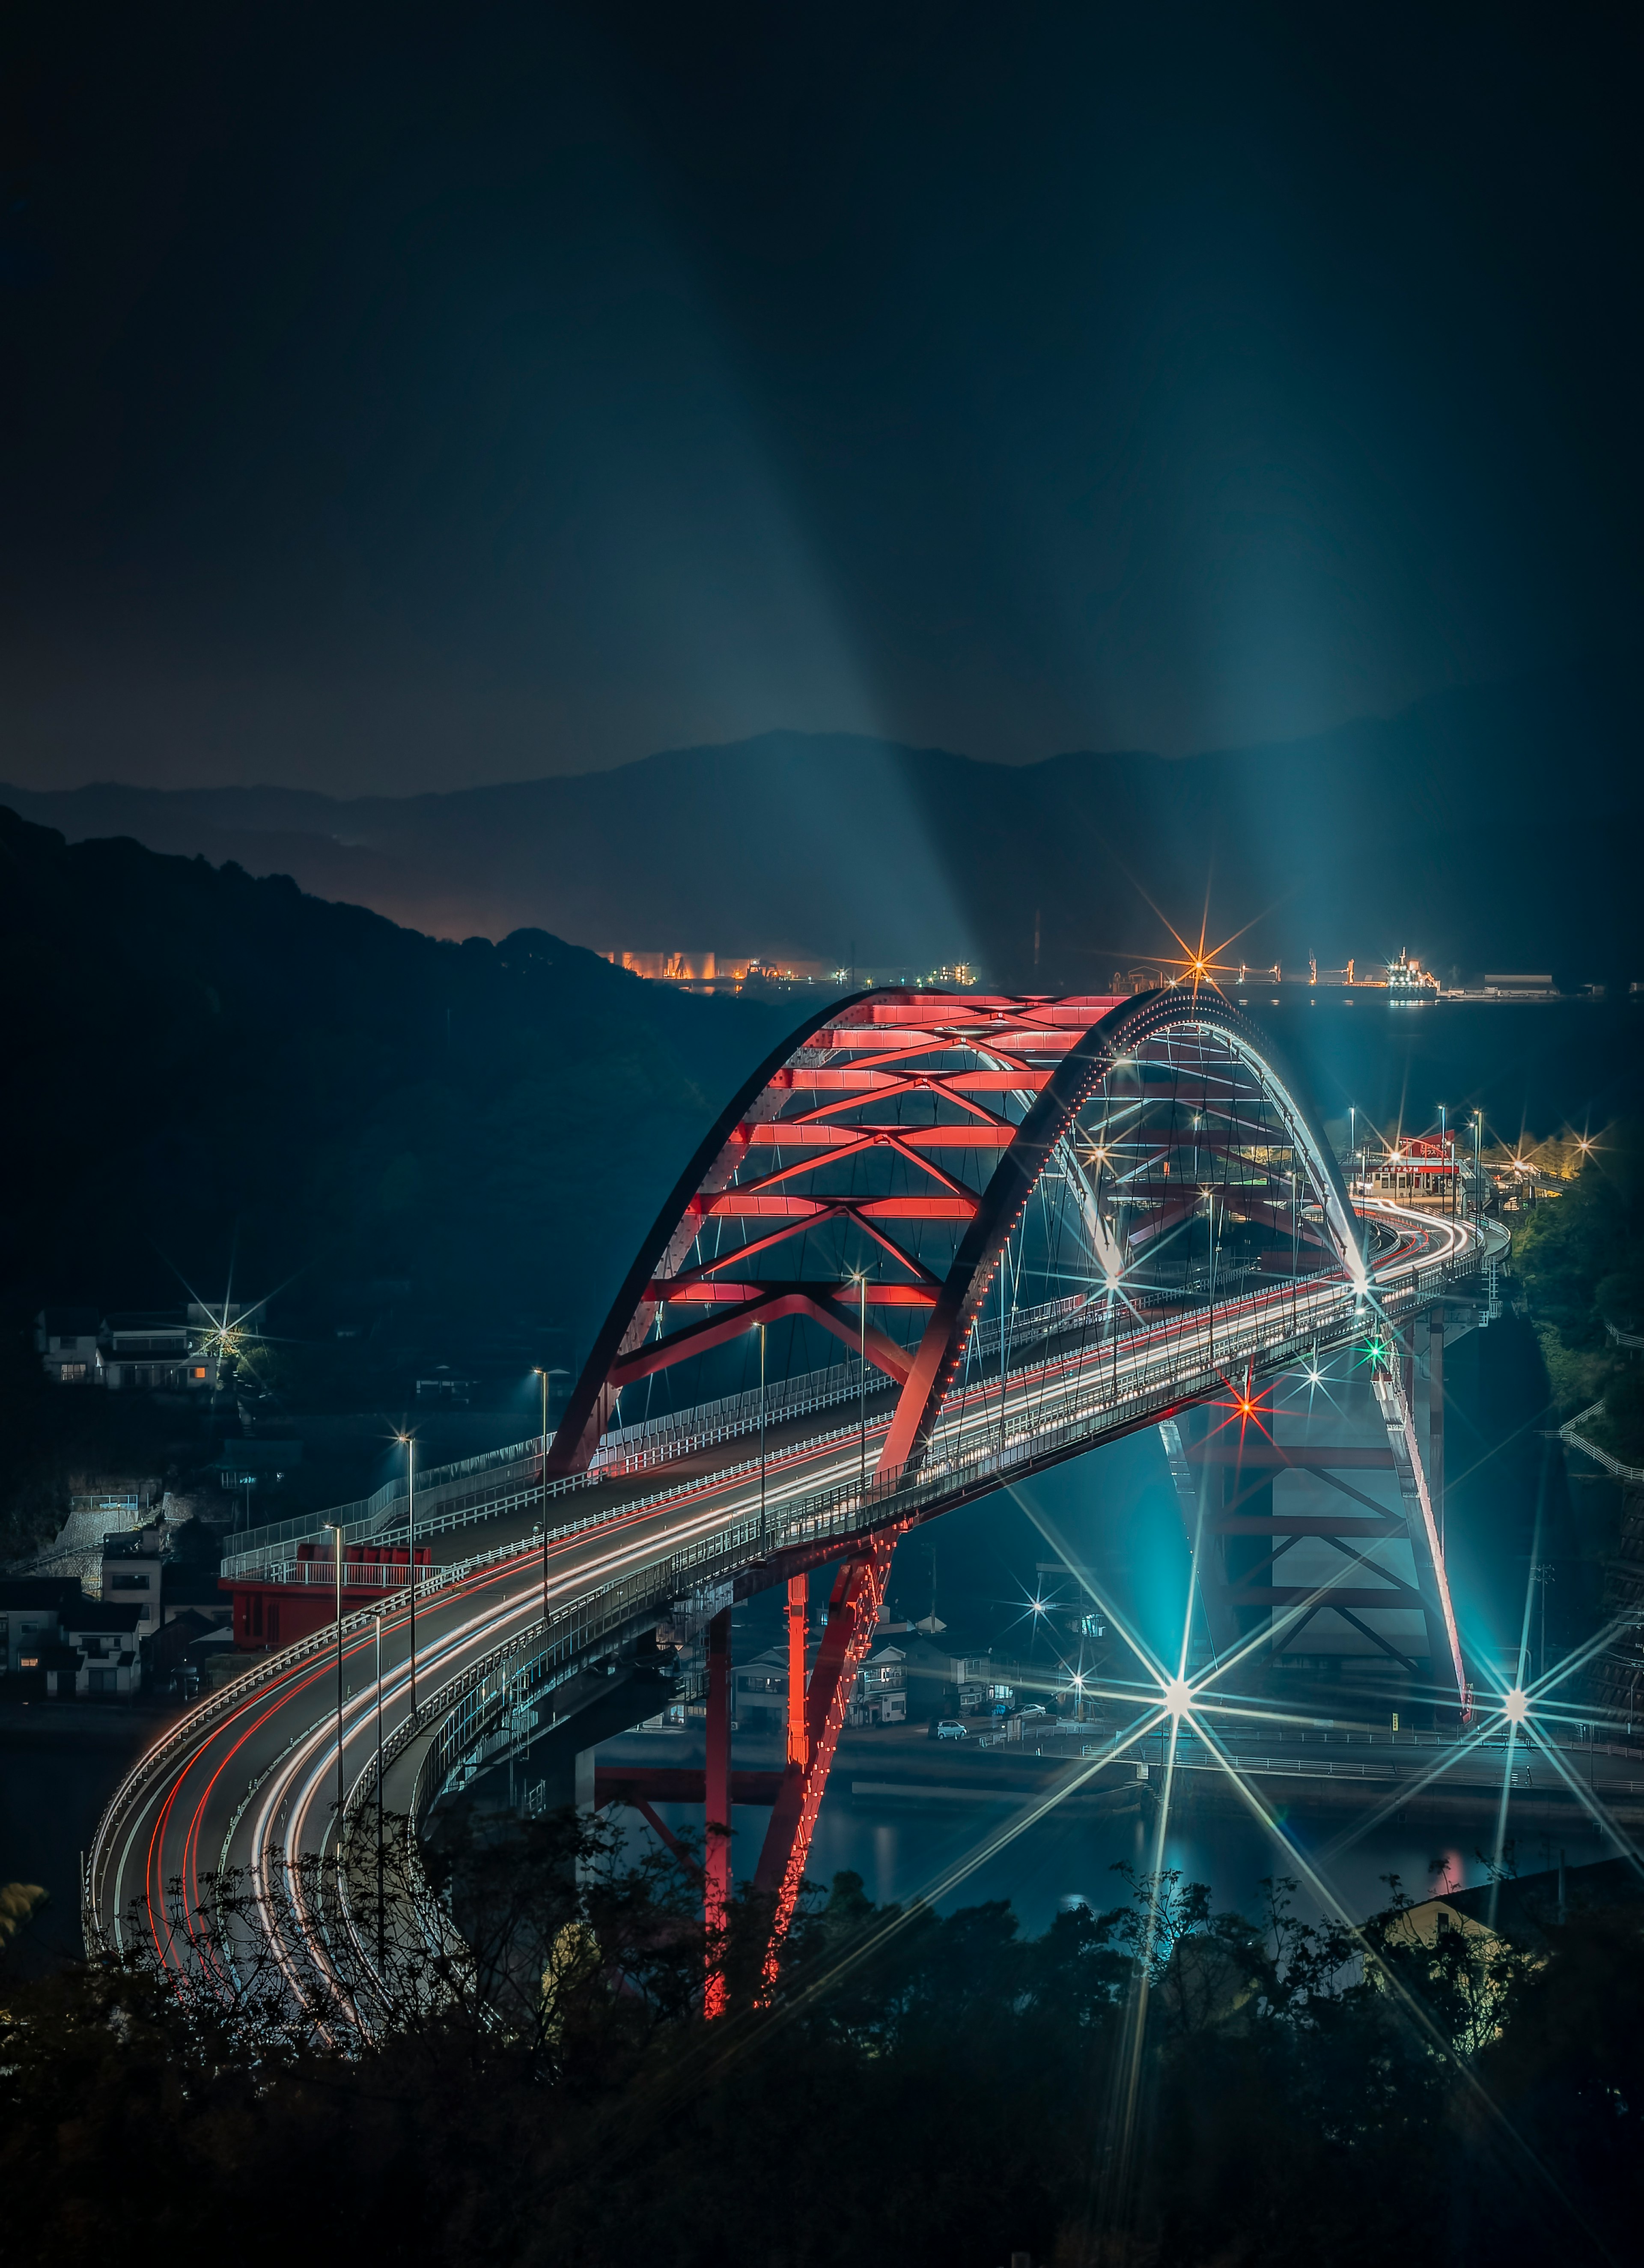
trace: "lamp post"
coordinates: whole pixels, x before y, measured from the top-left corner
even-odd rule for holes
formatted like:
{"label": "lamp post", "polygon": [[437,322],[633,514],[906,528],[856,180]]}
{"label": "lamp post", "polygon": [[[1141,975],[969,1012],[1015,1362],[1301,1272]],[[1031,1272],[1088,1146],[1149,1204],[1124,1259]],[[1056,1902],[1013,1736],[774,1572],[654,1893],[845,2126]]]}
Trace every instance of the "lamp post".
{"label": "lamp post", "polygon": [[1000,1356],[1001,1386],[1000,1456],[1002,1468],[1006,1447],[1008,1367],[1008,1324],[1007,1299],[1010,1248],[1009,1234],[1001,1257],[1000,1272],[1001,1296],[1000,1307],[1000,1329],[1001,1337]]}
{"label": "lamp post", "polygon": [[541,1515],[542,1535],[541,1568],[542,1607],[545,1631],[548,1617],[548,1528],[547,1506],[547,1405],[549,1374],[547,1369],[538,1368],[535,1373],[540,1382],[541,1401],[539,1476],[541,1491]]}
{"label": "lamp post", "polygon": [[767,1326],[763,1322],[760,1326],[760,1546],[762,1556],[766,1546],[767,1534]]}
{"label": "lamp post", "polygon": [[416,1643],[415,1630],[417,1571],[415,1521],[415,1437],[404,1433],[400,1437],[407,1451],[407,1511],[408,1585],[408,1655],[410,1716],[415,1722],[417,1713],[416,1686]]}
{"label": "lamp post", "polygon": [[1292,1299],[1292,1327],[1294,1332],[1296,1322],[1297,1281],[1299,1271],[1299,1193],[1297,1174],[1293,1169],[1288,1175],[1290,1184],[1293,1236],[1293,1259],[1291,1285]]}
{"label": "lamp post", "polygon": [[865,1342],[866,1311],[866,1270],[857,1275],[859,1295],[859,1363],[860,1491],[864,1499],[866,1492],[866,1362]]}
{"label": "lamp post", "polygon": [[324,1525],[333,1532],[334,1542],[335,1621],[336,1628],[336,1808],[339,1867],[341,1863],[343,1790],[343,1646],[342,1607],[343,1530],[341,1522],[328,1522]]}
{"label": "lamp post", "polygon": [[1213,1189],[1207,1189],[1208,1251],[1208,1297],[1207,1317],[1208,1349],[1207,1367],[1215,1369],[1215,1314],[1216,1258],[1215,1205],[1215,1193]]}
{"label": "lamp post", "polygon": [[1450,1178],[1446,1172],[1448,1155],[1446,1141],[1447,1129],[1447,1106],[1441,1102],[1437,1105],[1440,1114],[1441,1125],[1440,1138],[1440,1156],[1441,1189],[1448,1194]]}
{"label": "lamp post", "polygon": [[1350,1173],[1354,1182],[1357,1179],[1356,1117],[1356,1106],[1350,1106]]}
{"label": "lamp post", "polygon": [[384,1866],[385,1862],[383,1751],[384,1727],[384,1701],[382,1671],[382,1630],[385,1608],[380,1602],[374,1613],[376,1711],[377,1907],[378,1964],[379,1978],[385,1966]]}

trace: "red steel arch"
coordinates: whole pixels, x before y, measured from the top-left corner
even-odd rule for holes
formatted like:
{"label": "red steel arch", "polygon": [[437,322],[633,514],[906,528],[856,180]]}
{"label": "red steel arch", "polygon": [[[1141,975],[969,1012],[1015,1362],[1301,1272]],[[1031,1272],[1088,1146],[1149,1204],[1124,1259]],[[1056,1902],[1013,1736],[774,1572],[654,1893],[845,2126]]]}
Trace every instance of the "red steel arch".
{"label": "red steel arch", "polygon": [[[1102,1329],[1118,1332],[1133,1258],[1166,1244],[1199,1207],[1207,1174],[1243,1221],[1286,1232],[1281,1263],[1298,1273],[1303,1241],[1327,1270],[1364,1280],[1358,1228],[1341,1176],[1270,1041],[1215,990],[1173,988],[1134,998],[860,994],[797,1031],[749,1080],[699,1150],[642,1248],[578,1382],[554,1445],[560,1471],[587,1466],[626,1387],[723,1346],[759,1325],[801,1314],[866,1355],[895,1390],[887,1424],[878,1394],[877,1481],[920,1466],[945,1408],[962,1403],[961,1367],[979,1347],[984,1302],[1040,1183],[1077,1184],[1113,1261]],[[854,1675],[870,1644],[902,1521],[842,1551],[815,1668],[804,1675],[803,1580],[797,1609],[790,1575],[789,1756],[752,1879],[774,1900],[773,1962],[796,1899]],[[729,1610],[721,1611],[709,1647],[709,1764],[704,1781],[710,1823],[709,1918],[722,1918],[730,1891]],[[1068,1293],[1043,1327],[1055,1332],[1097,1300],[1089,1241],[1051,1287]],[[1123,1164],[1097,1170],[1124,1183],[1117,1235],[1079,1160],[1123,1152]],[[1010,1343],[1001,1299],[1000,1359]],[[1280,1206],[1278,1182],[1292,1182],[1288,1211]],[[864,1331],[862,1300],[882,1320]],[[1303,1231],[1301,1184],[1313,1203]]]}
{"label": "red steel arch", "polygon": [[[1130,1057],[1171,1033],[1206,1035],[1246,1066],[1303,1165],[1318,1215],[1300,1234],[1332,1264],[1361,1274],[1357,1231],[1340,1174],[1271,1042],[1218,992],[1174,987],[1139,997],[947,994],[924,990],[861,992],[799,1027],[751,1076],[697,1150],[641,1248],[572,1391],[549,1454],[551,1475],[588,1467],[627,1388],[714,1350],[761,1325],[803,1315],[855,1351],[862,1336],[869,1360],[899,1391],[877,1463],[880,1474],[919,1462],[1012,1232],[1040,1178],[1102,1083]],[[1199,1202],[1161,1152],[1155,1178],[1128,1181],[1144,1211],[1127,1233],[1133,1248],[1169,1229]],[[1277,1225],[1277,1200],[1255,1189],[1239,1197],[1244,1217]],[[818,1188],[840,1168],[873,1166],[879,1179],[868,1187]],[[1225,1135],[1193,1137],[1195,1150],[1228,1154],[1243,1139],[1235,1123]],[[882,1320],[862,1331],[858,1301],[864,1300]],[[842,1233],[855,1244],[858,1266],[840,1262]]]}
{"label": "red steel arch", "polygon": [[[1341,1267],[1362,1276],[1362,1265],[1350,1198],[1331,1149],[1317,1134],[1273,1043],[1217,992],[1172,987],[1113,1005],[1083,1035],[1049,1079],[1002,1157],[942,1286],[881,1451],[881,1471],[917,1463],[955,1376],[1002,1256],[1042,1174],[1075,1125],[1081,1111],[1112,1071],[1151,1041],[1173,1031],[1201,1029],[1230,1042],[1280,1111],[1325,1213],[1324,1233],[1310,1223],[1306,1236],[1317,1247],[1328,1243]],[[1189,1198],[1163,1192],[1154,1212],[1161,1227],[1198,1203],[1197,1189]],[[1278,1208],[1242,1194],[1241,1211],[1273,1225]]]}

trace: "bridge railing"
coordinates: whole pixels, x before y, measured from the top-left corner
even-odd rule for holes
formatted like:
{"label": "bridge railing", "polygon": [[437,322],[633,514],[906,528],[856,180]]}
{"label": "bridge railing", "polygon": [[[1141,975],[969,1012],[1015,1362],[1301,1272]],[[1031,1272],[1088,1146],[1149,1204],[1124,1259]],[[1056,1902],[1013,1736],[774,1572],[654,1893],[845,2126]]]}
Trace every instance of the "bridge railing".
{"label": "bridge railing", "polygon": [[[1026,1419],[1007,1425],[1003,1441],[964,1459],[929,1454],[918,1470],[878,1476],[864,1491],[858,1480],[745,1513],[707,1536],[600,1590],[546,1627],[517,1638],[459,1679],[461,1707],[452,1711],[420,1766],[413,1809],[419,1821],[460,1774],[520,1742],[512,1720],[531,1697],[571,1674],[591,1644],[605,1642],[615,1631],[657,1620],[694,1593],[723,1604],[730,1580],[757,1558],[910,1524],[927,1512],[988,1493],[1102,1432],[1127,1429],[1215,1388],[1228,1369],[1247,1360],[1259,1371],[1282,1366],[1306,1349],[1351,1336],[1362,1321],[1351,1287],[1333,1282],[1275,1310],[1271,1294],[1247,1300],[1217,1324],[1214,1362],[1207,1324],[1183,1336],[1156,1365],[1114,1381],[1103,1348],[1094,1385],[1088,1373]],[[1454,1261],[1417,1270],[1394,1292],[1394,1304],[1408,1304],[1457,1271]]]}
{"label": "bridge railing", "polygon": [[[675,1600],[732,1577],[760,1556],[872,1533],[990,1491],[1105,1432],[1126,1429],[1211,1391],[1244,1361],[1260,1370],[1281,1366],[1310,1344],[1334,1343],[1361,1327],[1362,1309],[1351,1286],[1333,1282],[1262,1294],[1178,1329],[1157,1364],[1124,1372],[1104,1344],[1066,1385],[1046,1392],[978,1455],[943,1454],[959,1445],[950,1429],[942,1427],[920,1469],[877,1475],[864,1491],[858,1480],[745,1512],[708,1535],[585,1596],[549,1622],[547,1640],[529,1668],[539,1684],[564,1674],[586,1649],[619,1628],[667,1614]],[[162,1770],[225,1715],[297,1662],[335,1648],[339,1631],[329,1624],[301,1642],[262,1658],[231,1685],[198,1705],[155,1743],[116,1791],[94,1832],[83,1875],[83,1912],[90,1949],[104,1943],[98,1907],[101,1879],[117,1832]],[[1382,1307],[1404,1307],[1477,1263],[1471,1248],[1411,1269],[1377,1295]],[[433,1595],[488,1565],[534,1556],[542,1547],[540,1535],[419,1576],[419,1594]],[[601,1507],[555,1531],[561,1538],[610,1519],[611,1510]],[[344,1616],[342,1634],[369,1629],[373,1607]],[[758,1474],[758,1459],[714,1476],[718,1483]],[[670,1489],[642,1501],[658,1505],[679,1493]]]}
{"label": "bridge railing", "polygon": [[[538,1444],[523,1445],[526,1453],[499,1452],[433,1472],[418,1487],[417,1536],[421,1540],[474,1524],[537,1509],[613,1476],[618,1470],[642,1470],[748,1432],[747,1413],[738,1407],[725,1413],[723,1423],[672,1437],[652,1451],[628,1455],[626,1462],[543,1484]],[[1166,1328],[1190,1336],[1208,1335],[1211,1345],[1254,1314],[1315,1314],[1354,1293],[1341,1278],[1277,1282],[1197,1317],[1185,1315]],[[1046,1344],[1096,1302],[1082,1295],[1024,1310],[1012,1338],[1037,1338]],[[267,1543],[260,1550],[245,1549],[222,1563],[223,1577],[256,1574],[263,1580],[283,1580],[270,1572],[272,1557]],[[1156,1323],[1104,1339],[1098,1359],[1122,1366],[1160,1327]],[[353,1526],[342,1523],[343,1545],[386,1534],[403,1516],[396,1510],[391,1521],[379,1512]],[[551,1544],[613,1516],[613,1507],[601,1505],[583,1517],[554,1524],[548,1535]],[[665,1489],[620,1506],[624,1513],[654,1505],[675,1491]],[[804,1447],[819,1447],[853,1430],[847,1425],[808,1439]],[[309,1523],[283,1523],[307,1540],[319,1532]],[[1440,1261],[1420,1272],[1424,1280],[1436,1269],[1453,1274],[1457,1263]],[[755,1461],[746,1461],[716,1476],[727,1480]],[[817,1406],[845,1398],[829,1388]],[[994,1322],[992,1339],[979,1352],[998,1348],[998,1323]],[[334,1521],[353,1507],[341,1506],[331,1515]],[[791,1403],[783,1413],[790,1418],[801,1411]],[[811,1374],[826,1381],[833,1373]],[[728,1397],[738,1406],[745,1397]]]}
{"label": "bridge railing", "polygon": [[[187,1711],[145,1751],[108,1800],[88,1844],[82,1871],[82,1916],[89,1951],[94,1954],[106,1946],[97,1906],[113,1841],[159,1776],[214,1727],[292,1668],[315,1657],[334,1654],[339,1630],[334,1620],[290,1646],[250,1659],[244,1673]],[[447,1567],[419,1570],[418,1601],[432,1597],[492,1565],[519,1557],[522,1546],[513,1541]],[[368,1631],[380,1607],[373,1604],[344,1614],[341,1627],[343,1638]]]}

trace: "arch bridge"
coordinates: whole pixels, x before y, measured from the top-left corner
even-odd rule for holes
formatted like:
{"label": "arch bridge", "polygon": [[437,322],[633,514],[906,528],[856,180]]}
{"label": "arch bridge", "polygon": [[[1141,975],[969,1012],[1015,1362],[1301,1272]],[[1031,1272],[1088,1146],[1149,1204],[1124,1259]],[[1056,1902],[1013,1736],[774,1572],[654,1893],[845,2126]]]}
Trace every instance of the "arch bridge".
{"label": "arch bridge", "polygon": [[[116,1793],[87,1866],[88,1932],[118,1933],[126,1895],[163,1899],[170,1821],[191,1822],[196,1852],[223,1774],[214,1757],[285,1743],[220,1844],[262,1871],[327,1838],[331,1775],[346,1809],[379,1786],[371,1727],[386,1721],[383,1770],[412,1761],[415,1808],[508,1746],[544,1697],[622,1638],[657,1630],[706,1638],[708,1752],[701,1786],[710,1826],[730,1820],[729,1609],[732,1596],[788,1585],[788,1745],[754,1880],[775,1899],[779,1936],[793,1907],[852,1683],[880,1614],[895,1543],[913,1527],[1103,1442],[1230,1393],[1248,1404],[1266,1376],[1377,1329],[1390,1351],[1423,1302],[1477,1264],[1480,1233],[1466,1222],[1353,1202],[1295,1078],[1269,1039],[1218,992],[1173,988],[1134,998],[865,992],[793,1034],[730,1101],[662,1209],[575,1381],[555,1435],[422,1487],[411,1544],[435,1535],[459,1555],[424,1576],[393,1543],[412,1511],[403,1495],[335,1515],[335,1566],[288,1536],[254,1539],[224,1567],[243,1642],[253,1617],[305,1606],[316,1627],[186,1720]],[[1431,1678],[1460,1700],[1465,1680],[1404,1365],[1391,1357],[1372,1366],[1402,1499]],[[820,1653],[806,1667],[805,1580],[822,1565],[837,1568]],[[711,1918],[730,1890],[729,1833],[708,1836],[706,1900]],[[338,1666],[334,1722],[323,1666],[332,1649],[361,1670],[350,1691]]]}

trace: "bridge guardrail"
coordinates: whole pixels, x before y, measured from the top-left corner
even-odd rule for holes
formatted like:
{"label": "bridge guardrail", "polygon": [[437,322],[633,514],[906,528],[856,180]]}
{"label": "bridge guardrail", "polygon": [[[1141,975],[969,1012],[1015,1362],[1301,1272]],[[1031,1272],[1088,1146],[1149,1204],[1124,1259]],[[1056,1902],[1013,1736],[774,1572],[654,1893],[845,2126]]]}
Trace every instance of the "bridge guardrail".
{"label": "bridge guardrail", "polygon": [[[698,1584],[745,1564],[749,1544],[760,1541],[768,1550],[899,1523],[921,1504],[996,1488],[1010,1470],[1033,1463],[1060,1435],[1070,1445],[1083,1438],[1083,1423],[1096,1410],[1106,1410],[1112,1418],[1169,1406],[1215,1379],[1220,1366],[1214,1364],[1185,1373],[1175,1359],[1127,1382],[1122,1395],[1083,1393],[1050,1428],[1040,1422],[1007,1433],[1002,1448],[958,1469],[927,1458],[912,1486],[898,1475],[871,1484],[865,1498],[858,1482],[813,1494],[796,1506],[767,1507],[762,1521],[749,1517],[624,1580],[625,1594],[659,1613],[680,1593],[687,1570]],[[1291,1359],[1300,1344],[1317,1340],[1320,1308],[1349,1333],[1356,1325],[1355,1312],[1343,1313],[1340,1286],[1333,1284],[1292,1303],[1291,1329],[1279,1337],[1259,1339],[1257,1326],[1272,1329],[1276,1293],[1242,1302],[1250,1327],[1228,1344],[1223,1324],[1223,1358],[1265,1357],[1264,1368]],[[506,1684],[475,1709],[452,1720],[420,1771],[417,1802],[424,1808],[436,1799],[454,1768],[486,1741],[508,1705]],[[1456,1262],[1441,1260],[1417,1270],[1394,1297],[1419,1299],[1435,1278],[1454,1273]],[[847,1507],[869,1515],[841,1521],[837,1515]],[[1308,1329],[1298,1330],[1301,1307],[1308,1307]],[[477,1671],[468,1690],[476,1690],[481,1681]]]}
{"label": "bridge guardrail", "polygon": [[[1226,1310],[1218,1334],[1214,1314],[1177,1338],[1171,1358],[1105,1393],[1088,1391],[1067,1408],[1079,1385],[1058,1396],[1063,1412],[1050,1425],[1019,1425],[984,1457],[964,1465],[928,1455],[912,1481],[902,1471],[874,1479],[864,1494],[859,1483],[845,1484],[735,1523],[622,1581],[625,1593],[653,1579],[647,1600],[664,1613],[687,1570],[701,1579],[710,1563],[745,1564],[751,1543],[767,1551],[857,1535],[914,1520],[933,1501],[958,1502],[1002,1484],[1009,1474],[1079,1441],[1074,1428],[1101,1409],[1113,1424],[1139,1419],[1214,1388],[1220,1370],[1246,1357],[1266,1369],[1287,1359],[1307,1341],[1350,1335],[1361,1319],[1351,1287],[1334,1281],[1298,1294],[1295,1285],[1237,1303],[1232,1317],[1244,1317],[1244,1328],[1229,1329]],[[141,1797],[155,1771],[253,1692],[302,1660],[335,1648],[338,1629],[333,1624],[265,1660],[187,1715],[149,1750],[112,1797],[93,1836],[82,1879],[83,1916],[90,1950],[104,1942],[95,1908],[98,1866],[118,1824]],[[1381,1306],[1419,1299],[1435,1283],[1474,1269],[1475,1255],[1418,1263],[1404,1279],[1380,1292]],[[539,1534],[522,1548],[517,1542],[430,1574],[419,1594],[441,1591],[483,1565],[533,1555],[543,1548]],[[641,1507],[630,1503],[564,1526],[565,1536]],[[343,1632],[368,1626],[373,1608],[343,1617]],[[719,1481],[760,1469],[758,1460],[715,1476]],[[1284,1322],[1287,1305],[1291,1329],[1275,1337],[1259,1336]],[[641,1505],[656,1504],[678,1492],[665,1490]]]}
{"label": "bridge guardrail", "polygon": [[[334,1621],[292,1645],[257,1658],[244,1673],[184,1712],[143,1755],[106,1804],[87,1849],[82,1872],[82,1915],[89,1951],[105,1948],[106,1940],[94,1910],[97,1880],[111,1838],[144,1795],[158,1770],[197,1743],[199,1737],[261,1689],[307,1659],[334,1653],[339,1637]],[[449,1567],[420,1572],[419,1600],[451,1587],[479,1570],[519,1555],[520,1546],[511,1543]],[[365,1631],[378,1609],[370,1605],[343,1616],[342,1635]]]}
{"label": "bridge guardrail", "polygon": [[[747,1565],[749,1547],[759,1543],[768,1553],[902,1524],[934,1501],[946,1505],[994,1489],[1060,1445],[1072,1447],[1086,1438],[1085,1421],[1100,1410],[1115,1424],[1164,1410],[1215,1383],[1223,1365],[1212,1362],[1185,1372],[1176,1361],[1159,1365],[1119,1395],[1078,1392],[1050,1426],[1038,1423],[1007,1432],[1003,1446],[959,1467],[928,1457],[911,1482],[899,1474],[870,1484],[865,1497],[858,1481],[813,1493],[795,1505],[767,1506],[762,1521],[752,1513],[622,1580],[628,1621],[663,1613],[684,1591],[687,1577],[700,1587]],[[1358,1320],[1334,1285],[1310,1297],[1307,1327],[1266,1338],[1274,1319],[1271,1294],[1245,1303],[1251,1327],[1223,1347],[1224,1360],[1251,1357],[1266,1370],[1293,1359],[1297,1350],[1323,1337],[1350,1336]],[[534,1690],[539,1680],[519,1685],[533,1665],[528,1664],[448,1724],[420,1767],[415,1808],[419,1819],[444,1789],[452,1771],[487,1740],[511,1705],[510,1694]],[[1442,1260],[1414,1273],[1396,1296],[1419,1299],[1435,1276],[1449,1277],[1457,1263]],[[1336,1309],[1337,1331],[1319,1330],[1314,1303]],[[519,1638],[487,1660],[490,1670],[530,1641]],[[463,1690],[477,1696],[483,1678],[477,1666]]]}
{"label": "bridge guardrail", "polygon": [[[628,1472],[651,1469],[650,1457],[636,1457],[619,1469],[615,1464],[543,1484],[539,1448],[530,1443],[519,1447],[528,1453],[500,1451],[439,1470],[469,1478],[482,1466],[497,1475],[510,1463],[520,1484],[511,1489],[473,1487],[453,1504],[450,1487],[439,1500],[446,1507],[418,1515],[417,1535],[422,1538],[539,1506]],[[741,1417],[670,1439],[671,1446],[653,1462],[663,1464],[750,1430]],[[1288,1301],[1292,1312],[1296,1311],[1298,1285],[1278,1285],[1222,1308],[1221,1314],[1230,1319],[1258,1309],[1274,1314]],[[664,1489],[617,1507],[603,1506],[583,1520],[561,1523],[550,1531],[550,1542],[573,1535],[614,1514],[656,1504],[675,1491]],[[1028,1336],[1052,1337],[1058,1311],[1063,1322],[1090,1302],[1080,1299],[1049,1302],[1025,1314],[1035,1319]],[[222,1562],[223,1577],[253,1573],[268,1565],[267,1544],[255,1550],[248,1548]],[[343,1547],[389,1531],[378,1513],[369,1519],[341,1526]],[[1111,1344],[1116,1360],[1146,1332],[1118,1334]],[[288,1522],[282,1527],[297,1531],[277,1541],[307,1540],[321,1532],[316,1527]],[[810,1438],[803,1447],[819,1447],[855,1429],[845,1426]],[[397,1502],[404,1491],[403,1479],[387,1484],[377,1496]],[[1311,1307],[1321,1296],[1317,1285],[1300,1298]],[[1343,1288],[1339,1278],[1331,1280],[1329,1294],[1339,1299]],[[727,1468],[723,1478],[758,1463],[747,1459],[742,1466]],[[807,1405],[788,1408],[786,1417],[807,1414]],[[815,1406],[829,1406],[835,1397],[825,1394]],[[1432,1263],[1435,1268],[1454,1269],[1454,1262]],[[347,1506],[335,1508],[333,1518],[353,1508]],[[427,1485],[433,1485],[437,1476],[429,1474]],[[996,1323],[992,1344],[998,1344]],[[376,1506],[377,1498],[362,1501]],[[269,1532],[267,1542],[277,1540]]]}

